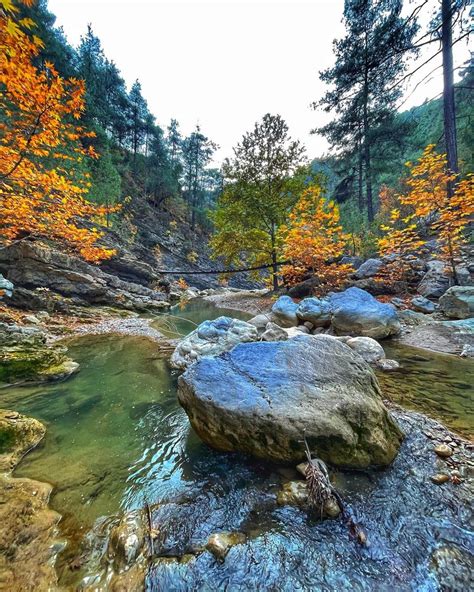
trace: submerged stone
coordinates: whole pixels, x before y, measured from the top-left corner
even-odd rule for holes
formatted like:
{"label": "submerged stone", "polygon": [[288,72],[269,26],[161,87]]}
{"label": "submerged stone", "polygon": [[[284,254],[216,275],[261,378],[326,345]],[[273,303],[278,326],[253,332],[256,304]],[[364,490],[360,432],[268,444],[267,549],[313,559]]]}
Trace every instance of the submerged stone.
{"label": "submerged stone", "polygon": [[334,465],[359,468],[374,465],[384,466],[390,464],[396,455],[402,438],[402,432],[389,414],[382,401],[379,385],[372,370],[359,355],[335,338],[327,336],[308,336],[302,335],[286,341],[241,344],[226,354],[213,358],[204,358],[189,368],[179,380],[178,400],[185,409],[196,432],[209,445],[224,451],[240,451],[261,458],[278,462],[299,462],[305,457],[302,439],[305,434],[312,451],[320,458]]}

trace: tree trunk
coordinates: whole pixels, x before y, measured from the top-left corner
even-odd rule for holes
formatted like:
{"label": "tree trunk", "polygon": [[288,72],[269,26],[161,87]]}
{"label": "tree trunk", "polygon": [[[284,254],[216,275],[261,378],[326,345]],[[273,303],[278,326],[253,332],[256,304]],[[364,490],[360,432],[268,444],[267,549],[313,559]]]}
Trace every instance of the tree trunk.
{"label": "tree trunk", "polygon": [[365,168],[366,194],[367,212],[369,223],[373,221],[374,217],[372,189],[372,180],[371,161],[369,139],[369,121],[368,112],[369,90],[369,83],[368,76],[369,72],[368,61],[368,33],[366,30],[365,39],[365,53],[364,76],[363,107],[363,141]]}
{"label": "tree trunk", "polygon": [[275,243],[275,227],[272,223],[271,239],[272,251],[271,257],[272,255],[272,264],[273,286],[273,291],[277,291],[279,286],[278,281],[278,275],[277,255]]}
{"label": "tree trunk", "polygon": [[363,156],[361,143],[359,138],[357,147],[358,153],[358,205],[361,212],[364,210],[363,189]]}
{"label": "tree trunk", "polygon": [[[448,167],[451,173],[458,173],[456,126],[455,103],[453,71],[452,34],[452,19],[451,0],[442,0],[442,46],[443,68],[443,80],[444,84],[443,93],[444,123],[444,133]],[[449,182],[447,188],[448,198],[452,197],[454,186],[454,182]]]}

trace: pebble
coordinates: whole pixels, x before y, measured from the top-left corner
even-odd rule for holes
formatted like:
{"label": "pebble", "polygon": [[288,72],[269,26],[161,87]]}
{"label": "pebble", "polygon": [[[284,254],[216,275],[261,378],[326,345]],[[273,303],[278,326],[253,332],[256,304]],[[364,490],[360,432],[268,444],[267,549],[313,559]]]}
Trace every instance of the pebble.
{"label": "pebble", "polygon": [[436,484],[440,485],[445,483],[449,481],[450,479],[449,475],[443,474],[436,474],[432,476],[431,477],[431,481]]}
{"label": "pebble", "polygon": [[446,444],[438,444],[434,449],[435,452],[439,457],[444,458],[448,458],[452,456],[453,452],[452,448]]}

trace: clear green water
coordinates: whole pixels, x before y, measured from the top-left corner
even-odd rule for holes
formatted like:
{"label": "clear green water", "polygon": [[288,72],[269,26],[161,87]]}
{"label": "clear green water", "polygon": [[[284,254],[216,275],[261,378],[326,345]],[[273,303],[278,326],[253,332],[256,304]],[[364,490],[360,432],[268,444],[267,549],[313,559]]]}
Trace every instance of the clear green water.
{"label": "clear green water", "polygon": [[408,409],[419,411],[440,421],[455,431],[470,439],[474,438],[474,363],[472,359],[464,359],[451,355],[436,354],[415,348],[401,345],[396,342],[384,341],[383,345],[387,358],[396,359],[402,366],[397,372],[377,372],[384,396]]}
{"label": "clear green water", "polygon": [[[63,516],[62,531],[69,540],[79,541],[99,517],[143,506],[145,501],[152,503],[169,500],[176,496],[202,490],[202,480],[213,474],[218,456],[203,445],[191,431],[185,413],[176,402],[176,376],[159,356],[155,344],[143,338],[108,336],[88,336],[71,341],[69,348],[71,357],[81,364],[81,372],[65,382],[41,386],[8,388],[0,391],[2,407],[14,409],[43,421],[47,427],[47,434],[42,444],[22,461],[15,474],[53,483],[55,489],[50,504]],[[385,342],[386,355],[401,361],[402,370],[392,373],[379,373],[385,395],[398,403],[434,416],[465,435],[472,435],[474,426],[473,389],[474,365],[472,361],[433,354]],[[225,312],[203,302],[191,302],[185,310],[176,310],[169,317],[156,319],[154,326],[171,336],[188,332],[200,321],[218,316]],[[231,312],[233,316],[247,317],[246,313],[239,314]]]}

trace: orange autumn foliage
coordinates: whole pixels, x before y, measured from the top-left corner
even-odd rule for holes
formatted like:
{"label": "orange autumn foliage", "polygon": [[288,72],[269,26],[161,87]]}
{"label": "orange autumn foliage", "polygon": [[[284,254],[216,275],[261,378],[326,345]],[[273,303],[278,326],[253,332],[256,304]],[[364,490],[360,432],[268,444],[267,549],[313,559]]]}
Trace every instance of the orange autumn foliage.
{"label": "orange autumn foliage", "polygon": [[309,274],[314,275],[319,281],[318,294],[322,294],[339,287],[353,270],[352,266],[338,264],[334,261],[343,254],[348,238],[342,231],[338,206],[332,201],[326,201],[319,186],[313,185],[304,191],[289,216],[288,225],[280,229],[280,235],[283,245],[282,252],[284,259],[292,260],[292,264],[282,267],[282,273],[286,284],[291,285],[303,280]]}
{"label": "orange autumn foliage", "polygon": [[388,267],[388,272],[395,279],[402,279],[407,267],[406,256],[416,256],[425,243],[428,236],[436,237],[439,247],[439,257],[447,263],[454,277],[456,260],[466,240],[465,231],[474,213],[474,177],[471,175],[457,183],[452,196],[448,198],[447,185],[457,180],[457,176],[448,171],[446,155],[436,153],[433,145],[428,145],[417,163],[407,163],[411,175],[406,179],[407,193],[398,196],[398,207],[392,208],[389,221],[380,228],[386,233],[379,241],[379,248],[381,253],[392,257],[393,261]]}
{"label": "orange autumn foliage", "polygon": [[[86,260],[96,262],[113,255],[114,251],[96,245],[101,234],[97,228],[86,227],[79,221],[101,222],[106,214],[117,210],[94,205],[85,199],[91,185],[87,176],[76,174],[74,165],[87,158],[98,158],[93,148],[85,149],[80,142],[81,138],[91,136],[78,123],[84,108],[84,81],[61,78],[51,63],[46,63],[40,70],[33,63],[42,46],[41,40],[30,33],[35,23],[30,19],[19,19],[17,6],[10,0],[0,0],[0,128],[0,232],[4,244],[26,237],[46,239],[61,243],[65,248],[77,252]],[[24,4],[32,5],[31,0],[22,0]]]}

